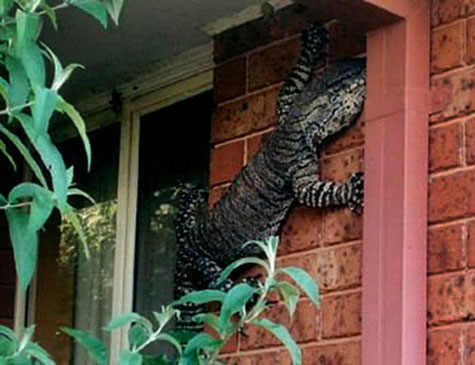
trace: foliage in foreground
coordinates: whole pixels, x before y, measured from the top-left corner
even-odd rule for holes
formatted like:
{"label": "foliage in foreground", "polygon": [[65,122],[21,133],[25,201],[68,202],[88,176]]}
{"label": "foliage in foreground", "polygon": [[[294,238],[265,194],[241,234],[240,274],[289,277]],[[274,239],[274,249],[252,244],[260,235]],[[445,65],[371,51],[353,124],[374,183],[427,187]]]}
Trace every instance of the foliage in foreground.
{"label": "foliage in foreground", "polygon": [[[128,332],[129,343],[127,348],[121,351],[118,364],[125,365],[151,364],[160,365],[190,365],[221,364],[218,358],[221,350],[235,333],[245,331],[248,326],[259,326],[270,332],[282,342],[289,352],[294,365],[300,365],[302,361],[300,349],[286,328],[265,318],[265,313],[270,308],[269,297],[275,291],[283,301],[291,318],[294,314],[302,290],[317,305],[319,300],[318,287],[306,271],[297,267],[276,267],[278,237],[271,237],[266,242],[258,241],[249,241],[245,245],[258,245],[265,254],[265,259],[254,257],[241,259],[228,266],[221,274],[221,280],[226,280],[235,269],[243,265],[251,264],[261,266],[265,273],[264,281],[252,286],[245,282],[237,284],[227,293],[211,289],[192,292],[154,314],[154,322],[136,313],[129,313],[112,320],[103,330],[110,331],[126,326],[130,326]],[[213,331],[197,333],[185,340],[186,334],[174,332],[166,333],[164,329],[173,318],[179,315],[178,305],[185,303],[207,304],[218,302],[220,307],[218,313],[209,312],[196,315],[193,319],[209,326]],[[96,337],[76,329],[62,328],[65,332],[77,340],[97,364],[107,364],[109,355],[105,345]],[[152,343],[162,340],[172,345],[176,351],[176,359],[169,359],[163,355],[153,357],[143,354],[143,350]],[[283,274],[289,276],[298,286],[281,279]]]}
{"label": "foliage in foreground", "polygon": [[[26,290],[34,272],[37,257],[38,233],[55,208],[80,231],[80,227],[73,209],[68,202],[68,197],[72,195],[88,196],[73,185],[73,168],[66,166],[61,154],[51,139],[49,132],[50,121],[55,113],[63,114],[71,120],[83,142],[89,167],[91,159],[91,151],[84,121],[75,108],[60,95],[59,90],[80,64],[71,64],[64,67],[53,51],[39,39],[46,16],[57,29],[57,10],[70,6],[77,8],[94,17],[106,28],[108,20],[108,13],[117,24],[123,0],[64,0],[60,2],[52,0],[0,0],[0,113],[0,151],[16,170],[17,164],[11,154],[11,149],[16,149],[18,155],[22,156],[33,173],[35,182],[23,182],[13,188],[8,195],[0,195],[0,210],[5,210],[14,251],[16,267],[21,289]],[[86,254],[88,246],[84,245]],[[52,74],[51,78],[46,76]]]}

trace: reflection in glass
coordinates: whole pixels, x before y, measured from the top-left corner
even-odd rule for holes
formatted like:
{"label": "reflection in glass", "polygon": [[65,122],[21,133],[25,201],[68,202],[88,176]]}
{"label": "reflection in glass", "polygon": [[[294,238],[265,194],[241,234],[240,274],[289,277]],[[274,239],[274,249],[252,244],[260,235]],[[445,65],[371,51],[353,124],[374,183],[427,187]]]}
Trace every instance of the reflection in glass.
{"label": "reflection in glass", "polygon": [[[116,224],[117,200],[107,201],[77,210],[77,215],[87,243],[87,248],[85,248],[71,222],[63,221],[61,225],[61,239],[59,248],[58,265],[60,270],[69,271],[75,267],[75,289],[74,326],[84,331],[95,334],[106,343],[109,341],[109,334],[100,329],[110,320],[113,277],[114,252],[116,239]],[[79,346],[74,346],[74,364],[95,364],[88,357],[83,349]],[[86,258],[86,249],[89,253]]]}

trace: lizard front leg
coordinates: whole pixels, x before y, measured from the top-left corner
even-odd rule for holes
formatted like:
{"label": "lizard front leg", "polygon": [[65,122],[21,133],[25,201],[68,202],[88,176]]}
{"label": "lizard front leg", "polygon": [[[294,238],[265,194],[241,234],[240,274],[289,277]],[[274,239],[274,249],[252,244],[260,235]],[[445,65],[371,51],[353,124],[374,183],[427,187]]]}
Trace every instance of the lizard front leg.
{"label": "lizard front leg", "polygon": [[346,206],[354,212],[360,214],[363,206],[364,190],[364,180],[363,173],[359,172],[352,174],[346,182],[329,182],[319,180],[317,173],[317,167],[315,166],[305,171],[299,171],[294,175],[293,182],[293,191],[296,198],[301,204],[312,207]]}

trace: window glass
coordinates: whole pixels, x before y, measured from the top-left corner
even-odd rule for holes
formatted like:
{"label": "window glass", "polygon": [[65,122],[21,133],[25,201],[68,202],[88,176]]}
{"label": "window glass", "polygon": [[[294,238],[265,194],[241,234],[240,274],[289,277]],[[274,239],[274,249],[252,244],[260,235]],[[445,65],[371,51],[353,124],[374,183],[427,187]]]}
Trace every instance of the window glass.
{"label": "window glass", "polygon": [[[209,141],[212,104],[212,94],[207,92],[147,115],[141,119],[140,134],[138,203],[136,255],[135,310],[149,318],[153,317],[152,312],[160,309],[161,305],[170,303],[173,299],[175,252],[176,248],[173,222],[177,207],[177,190],[181,184],[189,183],[207,185],[209,165]],[[157,347],[150,347],[149,352],[157,351]]]}

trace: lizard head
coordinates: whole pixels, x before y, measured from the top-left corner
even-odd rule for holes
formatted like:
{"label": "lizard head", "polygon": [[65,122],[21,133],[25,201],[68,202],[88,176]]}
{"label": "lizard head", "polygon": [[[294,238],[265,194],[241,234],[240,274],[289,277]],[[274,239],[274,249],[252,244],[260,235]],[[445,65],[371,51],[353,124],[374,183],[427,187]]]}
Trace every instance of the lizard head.
{"label": "lizard head", "polygon": [[366,93],[366,74],[365,59],[360,58],[342,62],[331,66],[323,72],[320,78],[311,82],[296,99],[296,106],[299,111],[297,116],[300,122],[300,127],[303,131],[306,142],[314,151],[328,138],[348,127],[355,122],[363,109]]}

